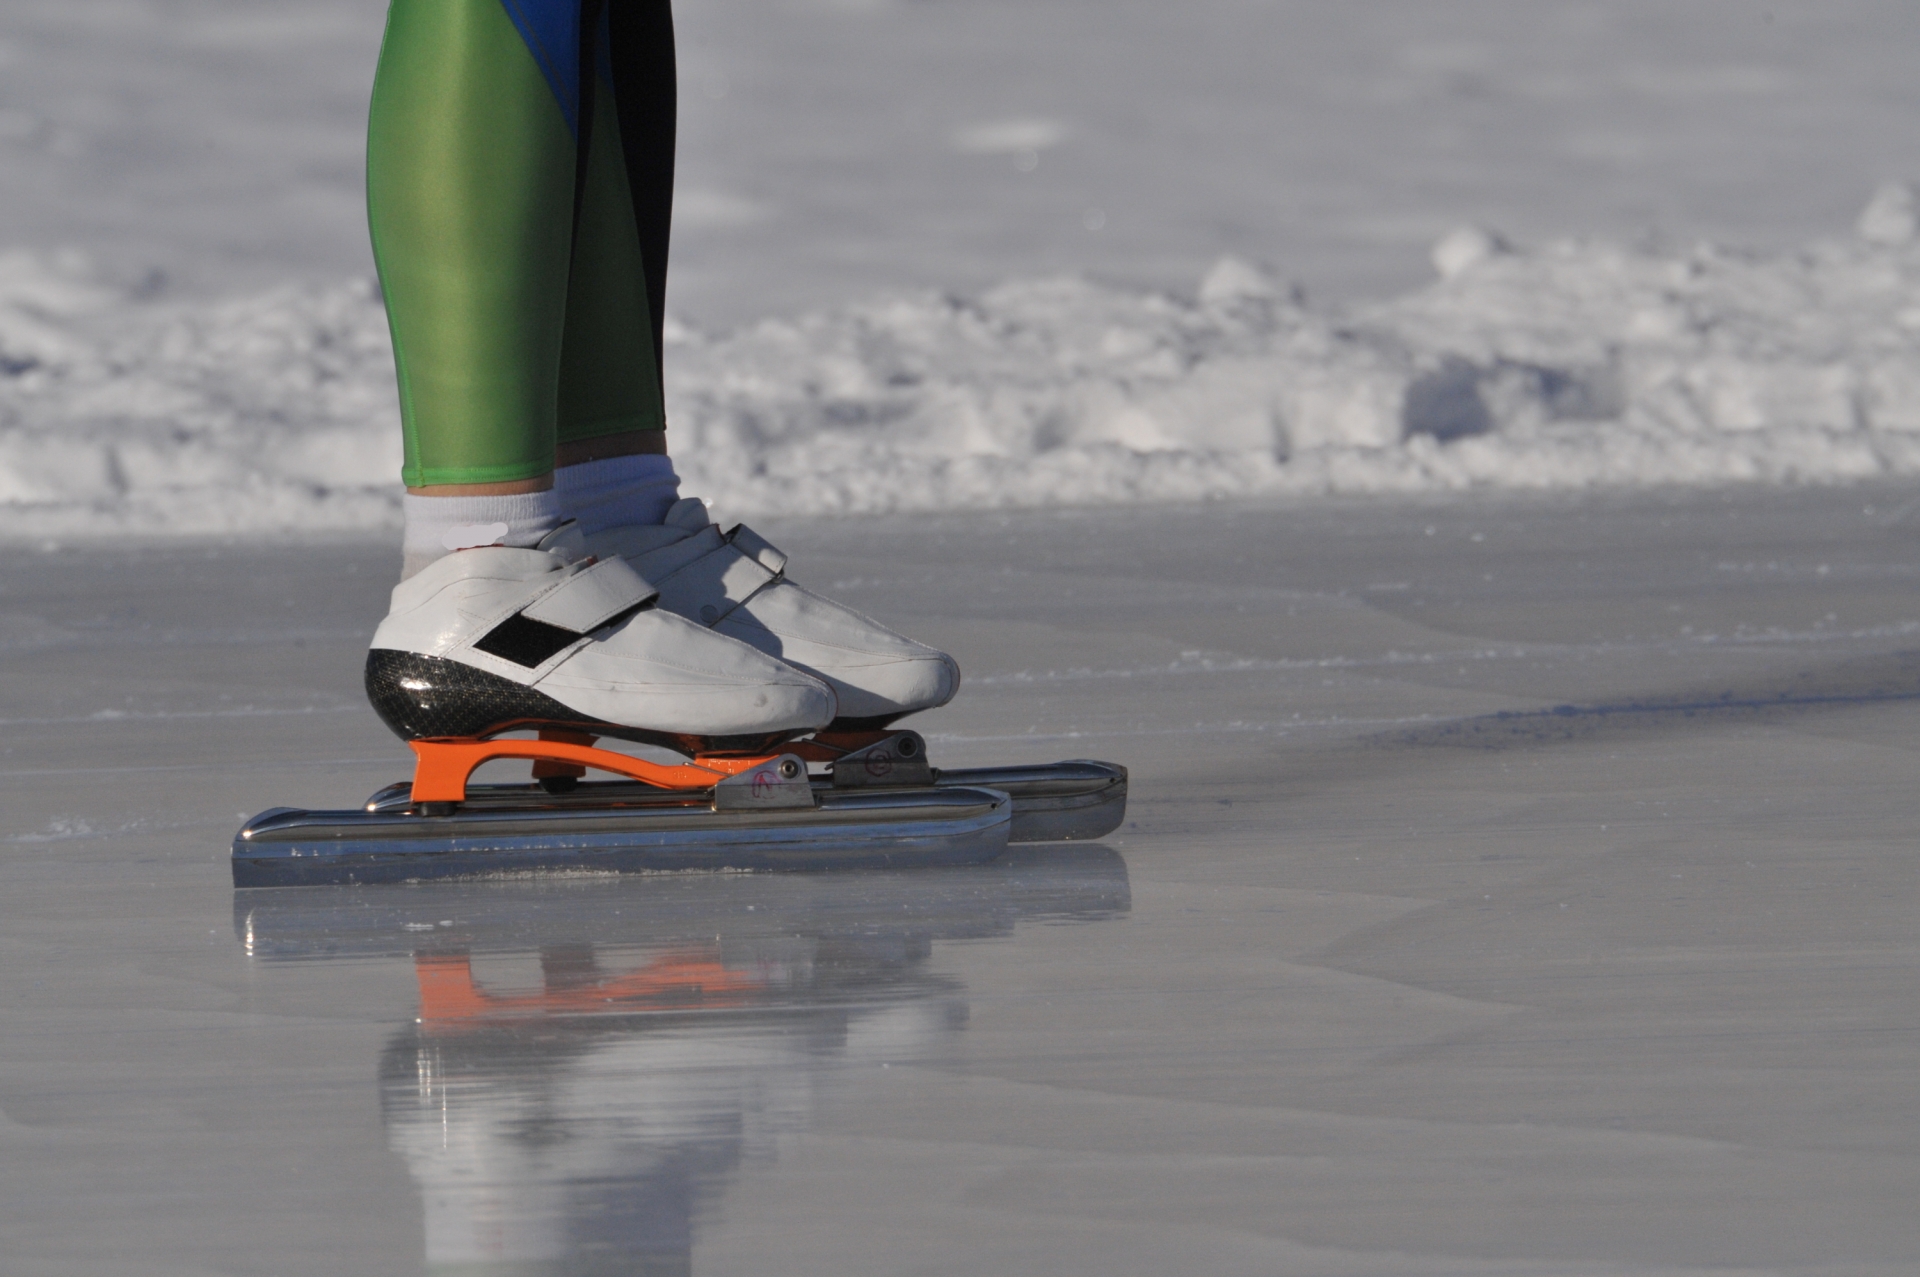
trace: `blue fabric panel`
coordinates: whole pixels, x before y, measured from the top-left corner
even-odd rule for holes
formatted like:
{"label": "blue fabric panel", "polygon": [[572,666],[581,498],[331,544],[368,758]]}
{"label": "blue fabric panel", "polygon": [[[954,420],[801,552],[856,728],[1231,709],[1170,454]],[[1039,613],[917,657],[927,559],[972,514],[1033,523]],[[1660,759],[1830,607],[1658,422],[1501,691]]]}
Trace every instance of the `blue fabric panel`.
{"label": "blue fabric panel", "polygon": [[504,6],[554,93],[570,130],[578,137],[580,49],[580,0],[501,0]]}

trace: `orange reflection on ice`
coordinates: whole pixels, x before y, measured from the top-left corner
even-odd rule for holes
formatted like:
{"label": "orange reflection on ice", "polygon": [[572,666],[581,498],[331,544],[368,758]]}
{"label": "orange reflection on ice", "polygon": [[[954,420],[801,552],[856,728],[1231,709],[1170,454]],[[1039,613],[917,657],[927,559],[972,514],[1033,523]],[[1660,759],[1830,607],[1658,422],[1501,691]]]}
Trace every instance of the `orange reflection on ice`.
{"label": "orange reflection on ice", "polygon": [[626,974],[550,981],[536,992],[500,994],[487,991],[474,978],[469,953],[415,955],[423,1023],[445,1025],[523,1017],[701,1009],[746,1005],[768,986],[765,980],[723,965],[716,949],[687,950],[663,955]]}

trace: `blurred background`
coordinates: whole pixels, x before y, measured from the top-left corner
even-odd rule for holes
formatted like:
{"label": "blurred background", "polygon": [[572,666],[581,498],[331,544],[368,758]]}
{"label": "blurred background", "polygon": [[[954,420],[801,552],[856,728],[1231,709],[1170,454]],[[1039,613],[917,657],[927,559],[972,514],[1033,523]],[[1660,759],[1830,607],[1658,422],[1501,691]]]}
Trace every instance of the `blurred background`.
{"label": "blurred background", "polygon": [[[1920,171],[1920,84],[1911,73],[1920,9],[1894,0],[1206,0],[686,0],[678,6],[683,117],[673,305],[699,324],[726,327],[911,285],[973,290],[1007,277],[1081,269],[1129,283],[1189,289],[1223,252],[1269,261],[1328,300],[1387,296],[1425,281],[1428,245],[1459,222],[1484,223],[1524,242],[1570,235],[1689,243],[1697,237],[1778,249],[1844,230],[1875,185]],[[172,286],[204,293],[368,272],[360,182],[364,112],[385,6],[377,0],[18,0],[0,7],[0,246],[79,249],[125,273],[161,272]]]}
{"label": "blurred background", "polygon": [[[688,0],[678,7],[682,118],[667,378],[683,474],[737,511],[818,513],[1323,493],[1848,479],[1920,473],[1915,200],[1899,180],[1920,170],[1920,9],[1897,0],[1188,0]],[[363,223],[364,113],[384,15],[380,0],[67,0],[0,5],[0,536],[289,532],[393,526],[397,459],[390,373]]]}

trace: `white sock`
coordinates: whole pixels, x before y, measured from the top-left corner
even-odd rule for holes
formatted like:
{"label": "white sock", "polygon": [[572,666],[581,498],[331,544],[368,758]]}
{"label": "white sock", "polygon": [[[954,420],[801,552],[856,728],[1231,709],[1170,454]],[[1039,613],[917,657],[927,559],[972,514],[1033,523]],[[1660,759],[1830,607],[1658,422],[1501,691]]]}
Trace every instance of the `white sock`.
{"label": "white sock", "polygon": [[662,454],[631,454],[561,467],[555,471],[554,490],[563,517],[578,520],[582,534],[590,536],[611,527],[662,524],[669,508],[678,498],[678,479],[669,456]]}
{"label": "white sock", "polygon": [[426,496],[404,493],[403,581],[454,550],[492,545],[532,548],[563,522],[555,490],[492,496]]}

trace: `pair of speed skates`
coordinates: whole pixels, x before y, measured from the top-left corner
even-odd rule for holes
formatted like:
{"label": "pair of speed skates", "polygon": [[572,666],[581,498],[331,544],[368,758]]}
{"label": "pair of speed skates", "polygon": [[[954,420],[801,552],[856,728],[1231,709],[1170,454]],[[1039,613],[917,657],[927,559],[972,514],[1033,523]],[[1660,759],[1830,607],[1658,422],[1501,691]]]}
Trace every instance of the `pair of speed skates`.
{"label": "pair of speed skates", "polygon": [[[236,887],[389,882],[531,873],[855,868],[986,862],[1012,842],[1100,838],[1123,821],[1128,778],[1121,766],[1084,760],[1041,766],[948,770],[932,767],[922,736],[895,723],[951,700],[961,679],[953,659],[789,581],[784,553],[743,525],[722,532],[697,498],[676,502],[662,524],[615,527],[588,538],[568,523],[533,548],[489,546],[452,552],[401,583],[368,653],[365,685],[376,712],[414,751],[415,773],[350,810],[269,809],[246,823],[232,843]],[[517,783],[475,781],[475,770],[498,759],[530,762],[531,778]],[[601,740],[642,745],[656,757],[602,747]]]}

